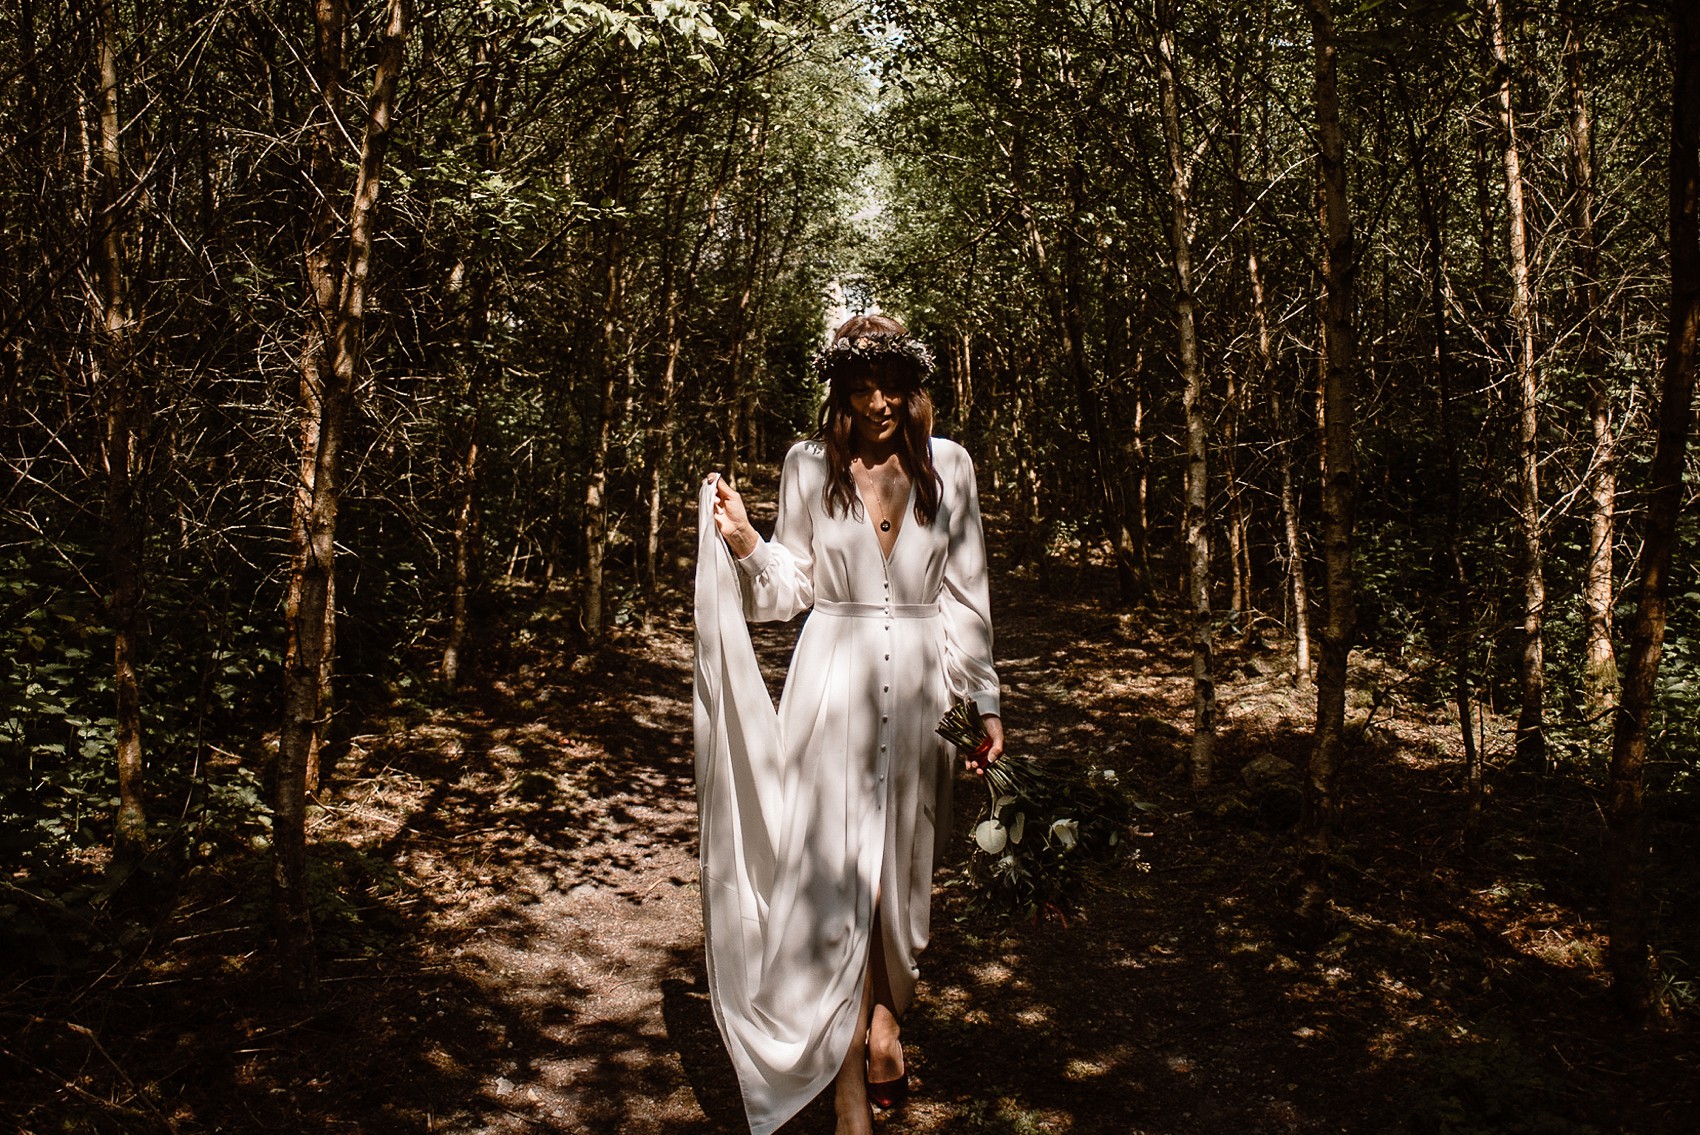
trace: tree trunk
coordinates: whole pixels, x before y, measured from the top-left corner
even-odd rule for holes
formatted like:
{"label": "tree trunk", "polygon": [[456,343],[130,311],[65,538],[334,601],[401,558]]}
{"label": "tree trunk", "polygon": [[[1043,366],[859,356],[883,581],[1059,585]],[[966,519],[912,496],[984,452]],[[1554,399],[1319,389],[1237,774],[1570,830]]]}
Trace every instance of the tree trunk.
{"label": "tree trunk", "polygon": [[1243,378],[1233,366],[1227,368],[1227,386],[1222,425],[1222,475],[1228,498],[1228,534],[1231,577],[1230,602],[1231,624],[1242,642],[1248,641],[1251,633],[1252,579],[1250,539],[1250,510],[1240,478],[1240,429],[1252,390],[1269,377],[1271,349],[1266,317],[1262,307],[1260,271],[1254,211],[1245,191],[1243,98],[1239,70],[1236,66],[1229,124],[1234,213],[1244,228],[1246,262],[1252,285],[1253,317],[1258,332],[1254,354]]}
{"label": "tree trunk", "polygon": [[1497,101],[1503,144],[1509,232],[1509,260],[1512,276],[1512,316],[1516,341],[1516,368],[1519,414],[1517,472],[1523,594],[1523,634],[1520,667],[1520,707],[1516,733],[1516,753],[1523,762],[1543,766],[1546,754],[1543,720],[1544,684],[1543,622],[1545,605],[1544,560],[1539,483],[1538,418],[1539,377],[1535,358],[1534,299],[1528,265],[1525,212],[1519,146],[1512,96],[1512,74],[1507,55],[1503,0],[1488,0],[1491,49],[1496,71]]}
{"label": "tree trunk", "polygon": [[1312,670],[1309,597],[1293,455],[1297,426],[1296,416],[1290,411],[1283,412],[1278,394],[1274,398],[1273,415],[1279,438],[1278,445],[1281,481],[1281,507],[1289,596],[1292,606],[1292,628],[1295,646],[1292,679],[1295,687],[1303,688],[1309,685],[1313,677]]}
{"label": "tree trunk", "polygon": [[1589,550],[1583,586],[1585,620],[1583,674],[1584,704],[1596,713],[1615,705],[1619,677],[1612,639],[1614,514],[1615,510],[1615,437],[1612,429],[1610,392],[1607,381],[1607,352],[1598,272],[1599,260],[1594,228],[1592,135],[1582,61],[1583,48],[1574,0],[1566,0],[1561,9],[1565,34],[1564,52],[1570,115],[1569,154],[1571,225],[1574,248],[1573,266],[1581,343],[1578,357],[1586,378],[1593,447],[1588,476],[1589,516]]}
{"label": "tree trunk", "polygon": [[1130,521],[1133,531],[1133,552],[1139,584],[1144,598],[1156,600],[1156,590],[1150,556],[1149,491],[1151,460],[1147,449],[1145,436],[1146,388],[1144,364],[1144,348],[1142,345],[1134,361],[1133,378],[1133,412],[1128,444],[1134,489]]}
{"label": "tree trunk", "polygon": [[1446,252],[1440,206],[1435,201],[1435,182],[1431,177],[1426,140],[1418,136],[1412,99],[1402,73],[1394,77],[1400,98],[1406,109],[1407,135],[1411,151],[1419,217],[1423,232],[1422,263],[1429,282],[1429,310],[1433,343],[1431,357],[1435,379],[1440,445],[1446,458],[1447,482],[1446,520],[1438,535],[1442,547],[1435,549],[1434,558],[1445,562],[1452,602],[1452,623],[1449,648],[1453,669],[1453,697],[1464,750],[1468,807],[1465,828],[1473,833],[1480,819],[1484,794],[1482,755],[1476,741],[1471,674],[1475,647],[1468,572],[1462,551],[1462,477],[1459,442],[1454,422],[1454,393],[1447,308],[1449,262]]}
{"label": "tree trunk", "polygon": [[[474,269],[467,316],[466,406],[467,412],[458,460],[458,497],[452,534],[451,555],[452,573],[449,628],[440,665],[440,679],[446,690],[455,690],[460,684],[471,624],[471,604],[481,558],[478,483],[483,392],[492,356],[489,339],[494,288],[494,269],[489,263],[478,263]],[[478,138],[476,149],[480,170],[490,173],[497,168],[499,152],[497,96],[498,91],[497,48],[489,31],[477,38],[474,48],[476,98],[473,103],[473,126]]]}
{"label": "tree trunk", "polygon": [[754,199],[749,218],[750,247],[743,284],[734,313],[727,384],[730,400],[730,421],[726,467],[735,482],[741,475],[743,459],[753,460],[755,455],[746,451],[748,400],[746,365],[753,322],[752,315],[766,235],[766,196],[763,186],[765,158],[768,143],[771,101],[764,101],[754,132],[750,173],[754,188]]}
{"label": "tree trunk", "polygon": [[285,704],[274,786],[274,914],[281,967],[287,986],[300,993],[313,986],[312,935],[306,876],[305,829],[306,797],[317,781],[318,762],[328,728],[335,639],[335,536],[341,490],[341,436],[362,351],[375,209],[384,154],[405,47],[406,30],[403,0],[387,0],[355,185],[348,209],[348,233],[340,267],[333,247],[339,194],[337,142],[342,137],[347,23],[346,0],[320,0],[315,6],[316,35],[313,72],[321,97],[314,107],[311,176],[320,198],[304,252],[311,295],[301,368],[301,479],[294,498],[291,521],[291,571],[286,601]]}
{"label": "tree trunk", "polygon": [[[1103,510],[1103,528],[1116,541],[1116,534],[1124,527],[1121,477],[1105,423],[1104,405],[1093,368],[1087,354],[1084,267],[1088,252],[1086,236],[1081,231],[1085,197],[1085,171],[1077,156],[1068,169],[1069,216],[1061,237],[1062,266],[1058,302],[1058,325],[1063,337],[1062,346],[1094,465],[1093,492]],[[1122,578],[1122,592],[1125,598],[1132,593],[1132,579]],[[1118,575],[1123,561],[1118,557]]]}
{"label": "tree trunk", "polygon": [[[735,165],[735,129],[721,148],[721,160],[708,199],[708,205],[687,262],[680,268],[670,256],[664,266],[663,334],[666,354],[661,386],[661,396],[648,455],[648,512],[645,563],[646,587],[655,590],[660,549],[666,480],[671,469],[675,445],[674,402],[677,394],[678,364],[684,348],[681,311],[694,295],[704,253],[718,224],[721,200]],[[679,182],[677,222],[682,234],[690,191],[694,157]]]}
{"label": "tree trunk", "polygon": [[1222,420],[1220,452],[1222,457],[1221,472],[1227,496],[1227,531],[1230,577],[1229,624],[1235,634],[1243,636],[1249,626],[1249,611],[1251,603],[1251,583],[1249,541],[1249,514],[1238,471],[1239,428],[1247,386],[1231,366],[1226,371],[1227,384]]}
{"label": "tree trunk", "polygon": [[624,283],[623,232],[618,210],[624,201],[626,164],[625,143],[629,89],[628,77],[622,70],[619,80],[619,107],[614,125],[612,165],[607,195],[615,204],[615,212],[607,222],[606,285],[603,309],[601,375],[597,415],[584,501],[585,556],[580,621],[590,646],[601,644],[604,628],[608,461],[613,426],[616,386],[624,366],[621,330]]}
{"label": "tree trunk", "polygon": [[1171,248],[1175,263],[1178,348],[1183,381],[1187,442],[1185,485],[1185,538],[1189,561],[1188,588],[1191,611],[1194,724],[1190,760],[1191,785],[1195,789],[1205,788],[1212,781],[1215,725],[1215,701],[1210,596],[1207,464],[1208,432],[1205,386],[1196,333],[1187,158],[1182,138],[1174,63],[1174,5],[1172,0],[1159,0],[1157,56],[1171,198]]}
{"label": "tree trunk", "polygon": [[1100,292],[1105,308],[1103,342],[1104,397],[1102,401],[1108,444],[1117,470],[1113,487],[1116,504],[1108,536],[1115,565],[1121,601],[1134,606],[1153,599],[1150,579],[1144,569],[1136,518],[1138,473],[1136,466],[1137,441],[1123,425],[1119,407],[1126,398],[1125,389],[1137,387],[1143,360],[1143,346],[1135,348],[1132,342],[1133,313],[1126,292],[1128,283],[1124,274],[1118,273],[1112,256],[1105,254],[1100,259]]}
{"label": "tree trunk", "polygon": [[1644,793],[1648,733],[1668,607],[1669,578],[1682,502],[1684,467],[1700,351],[1700,11],[1688,3],[1672,6],[1674,79],[1670,169],[1670,217],[1671,281],[1668,339],[1661,375],[1657,436],[1651,470],[1646,525],[1635,614],[1630,629],[1621,699],[1616,712],[1610,771],[1608,913],[1610,925],[1609,957],[1615,995],[1630,1018],[1643,1023],[1659,1011],[1652,989],[1651,932],[1645,879],[1649,839]]}
{"label": "tree trunk", "polygon": [[93,298],[95,391],[104,408],[103,458],[106,476],[106,513],[112,581],[108,613],[114,632],[114,674],[116,763],[119,792],[114,834],[115,863],[131,865],[146,851],[147,829],[143,795],[144,763],[140,684],[136,659],[143,580],[144,527],[135,485],[138,425],[143,414],[131,352],[132,317],[125,260],[119,92],[117,69],[117,12],[114,0],[102,0],[96,13],[95,36],[100,156],[94,168],[96,186],[94,224],[97,291]]}
{"label": "tree trunk", "polygon": [[1330,896],[1328,865],[1338,805],[1337,776],[1345,754],[1344,715],[1349,656],[1355,633],[1353,524],[1356,492],[1356,472],[1353,448],[1355,386],[1358,366],[1356,334],[1352,319],[1356,246],[1350,216],[1336,74],[1337,45],[1330,0],[1307,0],[1315,50],[1315,95],[1322,232],[1324,428],[1322,442],[1325,472],[1322,487],[1326,611],[1317,679],[1317,718],[1302,801],[1298,838],[1300,887],[1296,912],[1302,925],[1313,931],[1323,924]]}
{"label": "tree trunk", "polygon": [[[1146,442],[1146,340],[1134,336],[1135,309],[1129,306],[1117,314],[1114,321],[1118,328],[1116,348],[1109,351],[1113,380],[1105,405],[1111,436],[1119,440],[1117,457],[1127,485],[1121,489],[1123,523],[1115,534],[1118,574],[1124,600],[1140,605],[1157,601],[1157,592],[1150,560],[1150,532],[1148,514],[1148,499],[1151,462]],[[1140,310],[1145,308],[1145,294],[1141,294]],[[995,434],[988,431],[986,437],[989,442]]]}
{"label": "tree trunk", "polygon": [[[1293,679],[1295,686],[1307,686],[1311,679],[1310,632],[1307,583],[1292,454],[1296,425],[1291,413],[1283,413],[1280,394],[1271,391],[1272,415],[1278,440],[1281,482],[1281,511],[1288,578],[1288,591],[1293,610],[1292,627],[1295,644]],[[1248,270],[1257,329],[1257,355],[1259,374],[1266,377],[1272,373],[1274,362],[1274,338],[1270,322],[1261,262],[1254,242],[1248,253]]]}
{"label": "tree trunk", "polygon": [[481,414],[481,393],[478,376],[474,374],[467,392],[469,415],[465,423],[465,435],[458,462],[459,493],[452,532],[450,624],[440,664],[440,681],[451,692],[459,687],[471,624],[471,601],[478,569],[479,553],[478,469],[480,456],[479,429]]}

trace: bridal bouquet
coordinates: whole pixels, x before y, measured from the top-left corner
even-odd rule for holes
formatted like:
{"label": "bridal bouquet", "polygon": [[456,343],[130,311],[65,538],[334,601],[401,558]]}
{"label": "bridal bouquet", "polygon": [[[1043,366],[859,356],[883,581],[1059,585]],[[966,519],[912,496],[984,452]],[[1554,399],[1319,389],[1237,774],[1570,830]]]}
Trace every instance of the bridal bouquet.
{"label": "bridal bouquet", "polygon": [[[1090,874],[1114,860],[1127,845],[1123,838],[1130,825],[1134,805],[1114,770],[1091,768],[1083,777],[1054,763],[1006,754],[983,768],[988,797],[982,820],[975,826],[967,876],[972,893],[971,905],[982,912],[1036,920],[1048,912],[1064,916]],[[936,732],[958,747],[976,766],[990,745],[974,703],[965,700],[953,706],[940,721]]]}

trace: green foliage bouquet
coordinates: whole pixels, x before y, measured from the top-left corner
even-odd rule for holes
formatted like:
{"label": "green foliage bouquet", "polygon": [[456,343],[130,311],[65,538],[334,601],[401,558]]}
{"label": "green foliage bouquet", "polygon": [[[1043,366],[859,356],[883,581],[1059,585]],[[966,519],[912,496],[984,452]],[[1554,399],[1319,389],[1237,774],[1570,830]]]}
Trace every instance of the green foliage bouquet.
{"label": "green foliage bouquet", "polygon": [[1048,913],[1064,917],[1093,873],[1113,862],[1129,846],[1123,838],[1131,823],[1134,804],[1114,770],[1093,768],[1080,778],[1054,763],[1005,754],[989,765],[979,761],[990,745],[974,703],[966,700],[954,705],[939,723],[936,731],[959,748],[973,765],[982,769],[989,799],[973,834],[974,847],[966,870],[974,910],[998,916],[1037,920]]}

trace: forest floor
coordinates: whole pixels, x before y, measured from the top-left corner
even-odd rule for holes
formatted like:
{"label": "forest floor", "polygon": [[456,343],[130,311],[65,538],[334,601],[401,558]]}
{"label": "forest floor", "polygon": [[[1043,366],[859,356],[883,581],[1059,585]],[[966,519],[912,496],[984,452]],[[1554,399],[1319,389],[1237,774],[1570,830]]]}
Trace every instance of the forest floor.
{"label": "forest floor", "polygon": [[[1149,805],[1139,859],[1066,923],[992,925],[969,917],[958,879],[973,815],[958,815],[959,845],[940,877],[933,940],[905,1035],[914,1093],[881,1131],[1152,1135],[1294,1133],[1691,1133],[1700,1110],[1700,1040],[1690,1015],[1665,1031],[1638,1034],[1618,1024],[1606,992],[1600,900],[1596,804],[1573,779],[1515,775],[1494,764],[1481,838],[1467,844],[1456,729],[1410,674],[1370,656],[1354,668],[1351,716],[1361,727],[1344,776],[1335,934],[1320,948],[1286,939],[1291,800],[1248,792],[1239,771],[1268,753],[1302,764],[1314,702],[1289,682],[1290,656],[1257,640],[1221,650],[1219,791],[1200,797],[1187,789],[1182,735],[1191,699],[1184,629],[1174,617],[1092,597],[1104,581],[1062,569],[1043,580],[1003,570],[993,589],[1012,749],[1114,768]],[[277,998],[263,957],[264,863],[191,872],[156,934],[92,984],[21,985],[0,1003],[0,1115],[26,1132],[578,1132],[649,1135],[745,1131],[735,1079],[715,1028],[703,974],[690,742],[691,639],[686,609],[620,624],[594,657],[560,653],[571,614],[549,596],[513,595],[520,616],[482,662],[486,677],[453,703],[405,705],[373,718],[339,761],[312,825],[325,898],[316,914],[323,967],[317,995],[304,1005]],[[831,1103],[818,1099],[785,1132],[830,1133]],[[776,627],[759,640],[775,676],[786,661],[790,631]],[[1490,753],[1507,752],[1505,735],[1488,730]]]}

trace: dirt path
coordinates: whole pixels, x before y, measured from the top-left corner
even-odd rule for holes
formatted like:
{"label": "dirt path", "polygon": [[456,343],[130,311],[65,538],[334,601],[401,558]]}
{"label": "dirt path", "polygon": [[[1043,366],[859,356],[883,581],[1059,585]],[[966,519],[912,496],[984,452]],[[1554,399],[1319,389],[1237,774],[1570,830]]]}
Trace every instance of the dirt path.
{"label": "dirt path", "polygon": [[[1186,790],[1177,731],[1190,695],[1180,626],[1074,594],[1074,578],[1033,579],[1010,569],[998,573],[999,656],[1013,741],[1025,751],[1114,768],[1153,806],[1142,860],[1067,925],[993,927],[967,919],[953,867],[942,873],[918,1003],[905,1027],[916,1095],[882,1130],[927,1135],[1245,1135],[1322,1132],[1652,1135],[1689,1131],[1700,1108],[1700,1056],[1693,1030],[1638,1037],[1619,1028],[1603,993],[1597,857],[1584,841],[1592,800],[1562,779],[1526,782],[1497,770],[1488,839],[1467,851],[1448,725],[1424,706],[1419,681],[1370,660],[1355,674],[1354,719],[1380,703],[1347,772],[1337,937],[1317,950],[1284,940],[1290,813],[1238,786],[1246,763],[1270,755],[1303,761],[1310,704],[1284,680],[1284,657],[1255,643],[1222,651],[1221,792],[1197,799]],[[431,1133],[581,1132],[640,1135],[743,1131],[736,1085],[712,1020],[702,972],[689,729],[690,638],[682,617],[622,625],[593,660],[560,655],[571,616],[544,597],[517,597],[526,615],[482,665],[495,679],[447,707],[406,706],[354,741],[312,833],[329,899],[315,914],[326,973],[310,1006],[278,1004],[263,963],[264,865],[190,881],[170,939],[68,1010],[62,1037],[40,1016],[24,1026],[34,1071],[14,1110],[23,1131]],[[817,1100],[787,1135],[830,1132],[830,1106]],[[788,631],[762,632],[766,662],[783,666]]]}
{"label": "dirt path", "polygon": [[[1000,656],[1010,722],[1024,750],[1118,768],[1156,807],[1139,870],[1068,926],[996,928],[965,920],[953,870],[941,878],[938,929],[908,1031],[917,1093],[891,1132],[1132,1133],[1439,1131],[1676,1132],[1697,1101],[1693,1044],[1620,1033],[1603,1001],[1599,932],[1578,913],[1591,880],[1572,853],[1546,845],[1508,783],[1502,790],[1503,847],[1465,855],[1445,723],[1399,693],[1406,677],[1369,663],[1358,676],[1360,718],[1381,686],[1383,703],[1353,765],[1338,939],[1311,953],[1282,941],[1287,819],[1235,790],[1196,803],[1185,791],[1175,730],[1191,695],[1180,629],[1011,574],[1000,597]],[[621,630],[587,678],[544,650],[515,646],[510,681],[490,687],[478,715],[447,716],[374,740],[362,763],[393,821],[382,853],[431,898],[416,932],[420,964],[438,979],[407,990],[421,1000],[410,1060],[434,1070],[409,1110],[392,1101],[378,1114],[440,1132],[588,1131],[624,1135],[743,1130],[735,1083],[714,1028],[701,969],[688,720],[689,639],[681,622]],[[1302,761],[1310,704],[1284,681],[1284,658],[1257,646],[1224,651],[1222,774],[1230,786],[1249,759],[1270,754]],[[780,627],[759,636],[775,679],[791,633]],[[820,1100],[787,1131],[830,1132],[830,1108]],[[350,842],[374,838],[371,811],[338,817]]]}

